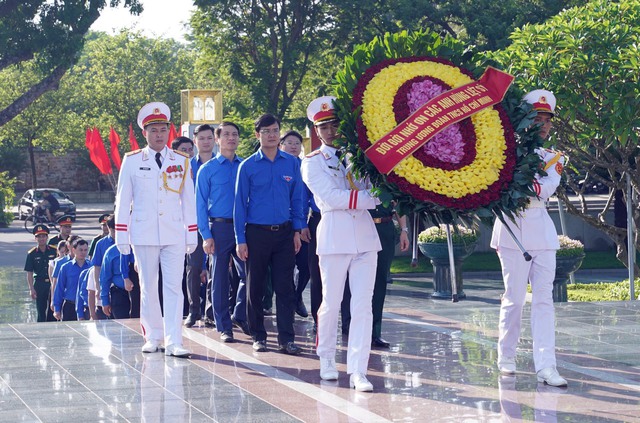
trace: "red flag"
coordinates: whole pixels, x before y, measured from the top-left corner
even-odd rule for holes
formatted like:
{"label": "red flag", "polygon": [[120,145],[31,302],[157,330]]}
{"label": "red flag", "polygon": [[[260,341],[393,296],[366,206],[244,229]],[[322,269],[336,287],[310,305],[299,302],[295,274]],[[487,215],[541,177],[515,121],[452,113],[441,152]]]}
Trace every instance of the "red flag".
{"label": "red flag", "polygon": [[129,129],[129,141],[131,149],[131,151],[139,150],[140,148],[137,142],[132,125],[133,124],[130,124]]}
{"label": "red flag", "polygon": [[85,145],[87,148],[88,150],[90,147],[91,140],[92,134],[92,130],[89,128],[87,128],[86,131]]}
{"label": "red flag", "polygon": [[167,144],[168,148],[171,148],[171,144],[173,140],[177,138],[178,136],[176,129],[173,123],[171,123],[170,126],[170,130],[168,142]]}
{"label": "red flag", "polygon": [[91,140],[91,144],[90,153],[92,161],[100,171],[103,174],[112,174],[112,168],[109,159],[109,157],[104,146],[101,136],[98,129],[94,128]]}
{"label": "red flag", "polygon": [[116,168],[120,171],[121,165],[121,160],[118,148],[118,145],[120,141],[120,137],[112,127],[110,127],[109,142],[110,140],[110,155],[113,162]]}

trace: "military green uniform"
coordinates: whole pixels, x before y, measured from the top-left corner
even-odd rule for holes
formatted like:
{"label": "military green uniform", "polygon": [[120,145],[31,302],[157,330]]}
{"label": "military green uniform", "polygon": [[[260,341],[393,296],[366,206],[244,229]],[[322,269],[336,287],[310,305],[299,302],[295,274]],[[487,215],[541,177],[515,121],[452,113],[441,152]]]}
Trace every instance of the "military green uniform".
{"label": "military green uniform", "polygon": [[36,301],[37,313],[37,322],[43,322],[47,321],[47,312],[49,304],[49,300],[51,284],[49,279],[48,270],[48,263],[56,258],[57,253],[54,247],[47,245],[46,249],[42,252],[37,246],[28,251],[24,269],[26,272],[33,272],[34,288],[37,295]]}
{"label": "military green uniform", "polygon": [[387,284],[387,278],[395,252],[395,229],[392,218],[394,213],[393,208],[382,205],[378,205],[375,210],[369,210],[374,222],[382,246],[382,250],[378,251],[376,275],[372,303],[373,319],[372,334],[372,338],[381,338],[381,329],[383,309],[386,294]]}
{"label": "military green uniform", "polygon": [[52,247],[57,250],[58,243],[61,241],[62,241],[62,239],[59,234],[49,239],[47,245]]}

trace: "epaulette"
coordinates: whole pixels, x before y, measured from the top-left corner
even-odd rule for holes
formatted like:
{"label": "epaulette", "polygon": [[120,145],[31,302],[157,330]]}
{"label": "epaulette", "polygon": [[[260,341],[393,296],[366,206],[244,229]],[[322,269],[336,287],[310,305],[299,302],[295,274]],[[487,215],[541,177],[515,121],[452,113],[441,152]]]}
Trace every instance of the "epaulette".
{"label": "epaulette", "polygon": [[318,148],[318,150],[316,150],[305,156],[306,158],[310,158],[316,155],[321,154],[321,152]]}
{"label": "epaulette", "polygon": [[37,246],[32,248],[28,251],[28,255],[29,254],[33,252],[37,249]]}
{"label": "epaulette", "polygon": [[131,156],[139,153],[142,152],[142,149],[137,149],[139,150],[136,150],[125,153],[125,156]]}
{"label": "epaulette", "polygon": [[186,158],[190,158],[190,157],[187,153],[177,150],[173,150],[173,152],[182,156]]}

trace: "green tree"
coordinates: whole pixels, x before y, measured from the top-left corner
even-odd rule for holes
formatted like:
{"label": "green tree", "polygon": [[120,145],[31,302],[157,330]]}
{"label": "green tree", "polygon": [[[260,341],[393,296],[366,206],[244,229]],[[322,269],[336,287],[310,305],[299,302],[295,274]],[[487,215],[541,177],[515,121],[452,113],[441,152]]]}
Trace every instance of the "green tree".
{"label": "green tree", "polygon": [[[76,61],[78,52],[82,49],[85,35],[107,4],[107,0],[80,0],[66,1],[30,0],[4,0],[0,4],[0,72],[9,67],[32,62],[38,67],[42,77],[21,92],[9,102],[0,104],[0,127],[19,114],[39,97],[49,91],[57,89],[60,81],[66,72]],[[124,5],[134,14],[139,14],[142,10],[142,6],[138,0],[123,0]],[[108,5],[112,7],[119,5],[121,0],[110,0]]]}
{"label": "green tree", "polygon": [[455,36],[491,49],[501,46],[506,43],[508,33],[514,28],[526,22],[540,22],[568,5],[585,2],[577,0],[511,0],[497,4],[489,0],[476,1],[390,0],[373,1],[365,0],[263,0],[196,0],[197,11],[191,19],[193,41],[202,54],[198,62],[198,70],[225,89],[225,107],[243,116],[254,115],[267,111],[287,120],[300,130],[305,124],[306,106],[312,98],[331,92],[332,77],[342,64],[344,54],[355,46],[387,32],[428,28]]}
{"label": "green tree", "polygon": [[[627,265],[626,230],[605,221],[604,216],[611,207],[616,190],[625,192],[625,201],[633,201],[626,197],[626,174],[631,175],[633,190],[637,194],[640,190],[640,152],[638,146],[640,135],[640,77],[638,72],[640,61],[640,0],[617,2],[594,0],[586,6],[570,9],[540,25],[528,25],[512,34],[512,45],[496,57],[517,77],[518,84],[524,89],[545,88],[554,92],[557,98],[556,121],[557,136],[550,141],[570,156],[570,166],[566,168],[567,182],[579,195],[581,205],[577,206],[568,201],[566,192],[560,188],[558,195],[566,202],[568,211],[607,234],[618,246],[618,259]],[[590,210],[584,196],[584,186],[594,179],[605,184],[609,189],[609,199],[597,215]],[[635,204],[633,218],[637,228],[640,224],[640,209]],[[587,181],[582,188],[576,186],[577,175],[586,176]],[[640,248],[637,232],[635,238],[636,249]]]}
{"label": "green tree", "polygon": [[[129,150],[127,139],[129,124],[133,124],[140,143],[141,137],[136,122],[138,110],[144,104],[151,101],[163,101],[169,105],[173,113],[172,120],[176,125],[180,126],[180,89],[203,87],[196,80],[193,70],[195,59],[194,51],[182,44],[172,40],[146,38],[138,33],[125,31],[113,37],[99,32],[90,34],[78,62],[61,80],[59,90],[46,93],[13,120],[0,128],[0,163],[3,169],[18,171],[24,166],[14,152],[29,153],[30,163],[33,180],[36,185],[33,151],[38,148],[61,155],[70,150],[84,150],[86,163],[91,167],[84,145],[85,131],[88,127],[97,127],[106,141],[109,127],[113,126],[121,137],[120,153]],[[0,101],[38,79],[39,71],[33,64],[26,64],[19,69],[14,67],[0,74]]]}

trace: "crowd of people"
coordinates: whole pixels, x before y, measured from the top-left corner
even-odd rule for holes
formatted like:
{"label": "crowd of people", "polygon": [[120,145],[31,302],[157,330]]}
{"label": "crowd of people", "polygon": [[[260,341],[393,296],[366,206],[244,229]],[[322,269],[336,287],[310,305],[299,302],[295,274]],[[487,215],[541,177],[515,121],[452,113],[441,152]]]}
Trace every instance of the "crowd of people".
{"label": "crowd of people", "polygon": [[[295,356],[303,350],[295,341],[294,316],[308,317],[302,294],[310,280],[311,308],[322,380],[336,380],[339,376],[335,362],[339,317],[342,313],[342,333],[348,336],[347,367],[351,387],[363,392],[374,390],[366,375],[371,347],[389,348],[390,343],[382,338],[382,314],[389,271],[398,240],[393,220],[398,222],[400,249],[409,249],[407,220],[374,196],[369,181],[356,179],[345,156],[335,147],[339,124],[331,97],[318,97],[306,111],[322,146],[301,159],[302,136],[293,130],[282,135],[281,121],[269,113],[256,119],[253,130],[260,147],[246,159],[237,156],[241,129],[234,122],[222,121],[216,128],[205,123],[194,130],[194,139],[178,137],[168,147],[170,110],[164,103],[149,103],[140,110],[137,118],[148,146],[126,154],[119,174],[115,213],[98,219],[103,231],[89,243],[71,234],[71,220],[60,222],[61,233],[47,244],[48,228],[42,224],[33,228],[37,246],[28,252],[26,266],[31,297],[37,300],[38,321],[139,317],[145,341],[141,351],[150,354],[164,349],[165,354],[187,358],[191,353],[182,343],[182,326],[191,327],[199,323],[216,328],[222,342],[234,342],[234,326],[251,339],[256,352],[268,351],[264,316],[270,312],[271,296],[276,294],[277,351]],[[527,279],[534,283],[534,310],[546,310],[534,330],[534,357],[539,380],[556,385],[567,385],[555,369],[552,308],[548,276],[554,245],[543,245],[531,264],[524,267],[497,227],[493,239],[505,271],[505,287],[500,324],[499,369],[506,373],[515,372],[515,346],[519,335],[521,310]],[[553,114],[552,93],[524,99],[537,106],[540,118]],[[537,178],[542,200],[556,189],[558,177]],[[544,218],[539,225],[550,225]]]}

